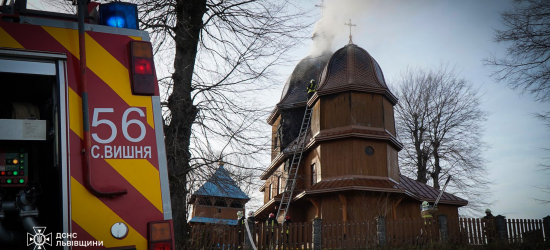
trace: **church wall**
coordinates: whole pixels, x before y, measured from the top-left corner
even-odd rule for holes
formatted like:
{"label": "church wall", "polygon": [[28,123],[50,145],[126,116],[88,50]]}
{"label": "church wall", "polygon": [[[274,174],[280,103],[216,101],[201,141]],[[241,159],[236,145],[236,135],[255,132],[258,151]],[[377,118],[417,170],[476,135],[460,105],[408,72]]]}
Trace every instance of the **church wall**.
{"label": "church wall", "polygon": [[306,189],[312,187],[312,169],[311,165],[315,163],[315,168],[316,172],[317,182],[321,181],[321,164],[320,157],[321,147],[317,146],[306,153],[303,164],[301,164],[299,171],[300,178],[298,179],[297,186],[298,189]]}
{"label": "church wall", "polygon": [[271,156],[271,160],[273,160],[280,152],[280,139],[278,134],[277,131],[280,125],[281,120],[281,116],[279,115],[277,119],[275,121],[272,126],[272,148],[271,146],[272,151]]}
{"label": "church wall", "polygon": [[281,111],[282,136],[281,147],[281,151],[285,148],[298,136],[301,125],[305,111],[305,106],[297,108],[291,109]]}
{"label": "church wall", "polygon": [[312,136],[316,134],[320,131],[320,124],[321,118],[320,120],[321,110],[321,102],[319,101],[317,101],[314,105],[313,107],[312,114],[310,131]]}
{"label": "church wall", "polygon": [[384,118],[384,124],[385,129],[391,133],[395,138],[396,136],[395,123],[393,106],[387,99],[383,98]]}
{"label": "church wall", "polygon": [[195,216],[212,218],[227,219],[237,219],[237,212],[241,210],[244,214],[244,209],[240,208],[222,207],[207,206],[195,204],[194,203],[192,216],[195,217]]}
{"label": "church wall", "polygon": [[[284,170],[284,163],[282,163],[266,181],[264,192],[264,204],[268,202],[270,200],[269,198],[269,194],[271,191],[271,196],[272,198],[279,194],[279,186],[280,184],[281,188],[280,187],[281,193],[284,188],[286,178],[286,174]],[[270,186],[271,184],[271,188],[270,190]],[[280,177],[280,182],[279,180]]]}
{"label": "church wall", "polygon": [[[395,135],[395,131],[393,117],[393,110],[390,103],[380,94],[356,92],[345,92],[321,97],[320,103],[320,112],[322,112],[320,123],[320,130],[342,127],[353,125],[380,128],[386,128]],[[385,125],[384,115],[391,116],[387,121],[387,125]],[[384,102],[390,105],[387,108]]]}
{"label": "church wall", "polygon": [[[347,175],[364,175],[388,177],[387,150],[387,143],[383,141],[371,140],[356,138],[350,138],[348,139],[343,139],[326,142],[321,143],[321,153],[323,157],[321,160],[321,174],[322,178],[326,178]],[[367,146],[374,148],[374,154],[369,156],[364,152]]]}
{"label": "church wall", "polygon": [[399,173],[398,158],[398,151],[392,146],[388,144],[386,146],[387,150],[387,154],[388,170],[389,177],[398,182],[400,181]]}
{"label": "church wall", "polygon": [[320,123],[320,129],[322,130],[334,128],[347,126],[351,124],[350,101],[350,93],[343,93],[339,94],[336,94],[325,96],[320,97],[320,109],[322,113]]}
{"label": "church wall", "polygon": [[384,128],[384,110],[383,103],[384,97],[378,94],[355,92],[351,92],[351,125],[365,126],[370,127]]}

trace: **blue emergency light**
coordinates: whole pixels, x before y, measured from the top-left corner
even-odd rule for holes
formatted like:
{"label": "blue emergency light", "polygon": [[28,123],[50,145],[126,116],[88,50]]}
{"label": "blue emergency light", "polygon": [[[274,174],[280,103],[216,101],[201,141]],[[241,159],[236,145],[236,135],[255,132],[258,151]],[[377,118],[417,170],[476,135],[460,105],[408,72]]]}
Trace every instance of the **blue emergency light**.
{"label": "blue emergency light", "polygon": [[119,2],[114,2],[107,4],[102,4],[99,6],[100,24],[119,28],[138,29],[138,22],[137,5],[135,4]]}

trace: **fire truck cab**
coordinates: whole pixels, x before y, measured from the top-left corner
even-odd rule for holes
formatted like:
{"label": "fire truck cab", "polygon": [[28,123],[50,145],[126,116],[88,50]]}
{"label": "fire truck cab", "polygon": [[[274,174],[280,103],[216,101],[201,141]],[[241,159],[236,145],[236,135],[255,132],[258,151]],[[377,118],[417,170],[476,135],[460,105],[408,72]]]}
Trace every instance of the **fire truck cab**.
{"label": "fire truck cab", "polygon": [[76,249],[163,250],[174,249],[172,217],[164,139],[162,113],[151,44],[148,33],[138,29],[136,5],[116,2],[103,5],[80,0],[81,33],[77,15],[48,12],[27,9],[25,0],[0,0],[0,249]]}

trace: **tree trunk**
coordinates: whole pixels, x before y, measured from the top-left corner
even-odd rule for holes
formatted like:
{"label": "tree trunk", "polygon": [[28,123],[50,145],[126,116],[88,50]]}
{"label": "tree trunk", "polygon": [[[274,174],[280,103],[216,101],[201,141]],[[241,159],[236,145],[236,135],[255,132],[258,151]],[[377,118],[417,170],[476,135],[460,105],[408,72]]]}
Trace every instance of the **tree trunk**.
{"label": "tree trunk", "polygon": [[432,180],[433,178],[433,187],[438,190],[440,190],[439,179],[441,170],[440,163],[440,156],[438,151],[439,147],[439,145],[438,143],[434,143],[433,151],[434,163],[434,170],[431,174]]}
{"label": "tree trunk", "polygon": [[206,11],[206,0],[179,0],[176,5],[176,11],[177,23],[174,29],[175,37],[175,48],[174,71],[172,75],[173,88],[168,100],[167,106],[171,113],[170,125],[166,126],[165,139],[168,162],[172,209],[176,249],[184,249],[186,245],[189,235],[187,224],[187,197],[188,193],[187,176],[190,169],[190,149],[191,129],[197,113],[197,109],[192,100],[192,84],[193,72],[202,25],[202,18]]}

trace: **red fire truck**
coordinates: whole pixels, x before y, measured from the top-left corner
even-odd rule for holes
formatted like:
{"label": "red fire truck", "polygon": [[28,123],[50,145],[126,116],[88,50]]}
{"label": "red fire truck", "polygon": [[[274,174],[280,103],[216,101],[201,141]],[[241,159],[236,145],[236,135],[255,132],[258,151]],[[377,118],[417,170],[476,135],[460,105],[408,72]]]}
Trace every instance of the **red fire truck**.
{"label": "red fire truck", "polygon": [[78,15],[48,12],[28,9],[26,0],[0,0],[0,249],[114,249],[163,250],[174,249],[172,218],[160,99],[151,44],[147,32],[138,29],[136,5],[117,2],[102,5],[84,0],[73,1],[78,5]]}

